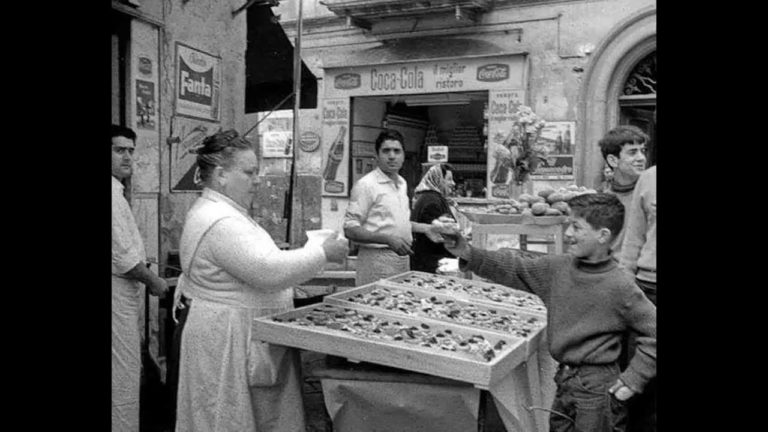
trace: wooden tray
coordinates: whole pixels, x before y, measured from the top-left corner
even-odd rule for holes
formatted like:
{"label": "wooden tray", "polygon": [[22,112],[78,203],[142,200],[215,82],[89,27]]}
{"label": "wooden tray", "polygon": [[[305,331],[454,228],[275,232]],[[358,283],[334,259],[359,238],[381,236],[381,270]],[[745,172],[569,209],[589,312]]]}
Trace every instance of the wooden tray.
{"label": "wooden tray", "polygon": [[[487,305],[468,302],[444,293],[436,293],[431,291],[385,283],[374,282],[360,287],[326,296],[323,300],[327,303],[360,310],[367,310],[373,312],[381,311],[396,314],[421,320],[429,324],[443,322],[469,328],[473,331],[478,330],[494,333],[498,335],[524,339],[526,347],[526,357],[537,351],[546,327],[546,318],[540,314],[534,314],[519,308],[500,306],[491,307]],[[361,294],[365,295],[378,288],[385,288],[397,292],[409,292],[413,294],[419,299],[425,299],[434,298],[441,301],[452,300],[461,308],[469,308],[473,307],[485,312],[494,311],[502,315],[516,315],[524,319],[533,318],[539,321],[539,326],[531,331],[529,335],[522,337],[503,330],[495,329],[478,324],[464,322],[441,316],[437,317],[429,316],[420,309],[410,313],[408,312],[355,302],[352,298]]]}
{"label": "wooden tray", "polygon": [[[293,323],[272,321],[276,317],[283,319],[303,317],[316,308],[339,307],[323,303],[304,307],[285,313],[262,317],[254,319],[253,325],[254,337],[267,342],[348,358],[352,361],[362,361],[409,370],[471,383],[480,388],[488,389],[490,384],[500,380],[526,359],[524,340],[445,323],[429,323],[431,330],[444,332],[448,329],[463,336],[480,335],[493,344],[503,339],[507,345],[490,361],[474,360],[455,352],[409,344],[401,341],[389,341],[366,338],[351,333],[322,326],[303,326]],[[404,325],[419,326],[425,321],[396,314],[379,311],[369,311],[354,307],[349,308],[381,319],[398,321]]]}
{"label": "wooden tray", "polygon": [[479,212],[461,211],[470,221],[480,224],[506,224],[529,225],[552,225],[563,224],[567,220],[567,216],[538,216],[515,214],[483,213]]}
{"label": "wooden tray", "polygon": [[[533,294],[494,283],[436,274],[414,271],[411,271],[380,280],[380,282],[408,288],[413,288],[432,293],[439,293],[472,303],[477,304],[479,303],[493,307],[503,307],[541,316],[546,316],[546,308],[538,297]],[[495,301],[483,295],[476,295],[462,291],[456,291],[448,289],[439,290],[424,286],[419,286],[402,281],[412,276],[416,276],[429,278],[474,287],[481,289],[486,288],[495,292],[501,292],[510,294],[507,298],[514,299],[521,298],[536,302],[538,304],[530,306],[524,305],[518,305],[512,302],[499,301]]]}

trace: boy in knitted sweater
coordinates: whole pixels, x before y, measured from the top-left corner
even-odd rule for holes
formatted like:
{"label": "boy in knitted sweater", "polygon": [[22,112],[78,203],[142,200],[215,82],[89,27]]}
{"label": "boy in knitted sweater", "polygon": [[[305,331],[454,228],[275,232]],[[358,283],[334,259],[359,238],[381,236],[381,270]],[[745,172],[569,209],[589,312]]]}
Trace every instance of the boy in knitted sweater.
{"label": "boy in knitted sweater", "polygon": [[[626,426],[626,401],[635,394],[643,391],[645,385],[656,373],[656,309],[628,275],[619,269],[611,254],[612,241],[623,226],[624,207],[614,195],[599,193],[580,195],[570,200],[571,220],[565,234],[571,245],[567,255],[535,255],[518,251],[487,251],[470,246],[458,233],[444,237],[446,248],[459,258],[461,271],[469,270],[480,276],[511,287],[531,292],[539,296],[548,308],[547,337],[550,353],[560,363],[555,379],[557,390],[550,417],[550,432],[581,431],[624,431]],[[621,371],[617,362],[621,350],[622,336],[630,328],[638,333],[637,348],[626,369]]]}

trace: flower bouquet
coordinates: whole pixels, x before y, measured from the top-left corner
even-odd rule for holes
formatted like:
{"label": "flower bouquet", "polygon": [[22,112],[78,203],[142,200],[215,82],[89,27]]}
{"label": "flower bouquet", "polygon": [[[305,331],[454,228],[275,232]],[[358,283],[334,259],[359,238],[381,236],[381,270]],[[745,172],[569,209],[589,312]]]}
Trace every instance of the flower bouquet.
{"label": "flower bouquet", "polygon": [[516,184],[521,185],[527,180],[529,175],[534,172],[545,152],[534,147],[546,122],[537,116],[530,107],[521,104],[513,117],[513,124],[508,134],[501,144],[496,144],[493,150],[496,163],[491,173],[491,183],[502,184],[507,183],[509,171],[513,171]]}

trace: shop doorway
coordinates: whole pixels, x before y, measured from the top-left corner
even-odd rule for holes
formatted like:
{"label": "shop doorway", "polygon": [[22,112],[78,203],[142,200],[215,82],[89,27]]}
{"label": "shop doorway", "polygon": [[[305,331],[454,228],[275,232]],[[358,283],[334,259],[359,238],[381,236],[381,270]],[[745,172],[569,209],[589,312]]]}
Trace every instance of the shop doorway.
{"label": "shop doorway", "polygon": [[619,98],[620,117],[618,122],[623,125],[633,125],[639,127],[651,138],[647,148],[648,167],[656,165],[656,123],[655,119],[656,103],[656,52],[654,51],[638,62],[629,75],[624,84],[622,94]]}
{"label": "shop doorway", "polygon": [[409,199],[413,197],[413,190],[431,165],[428,161],[428,150],[430,146],[448,146],[447,162],[454,168],[457,196],[485,197],[487,162],[487,117],[488,91],[482,91],[449,93],[358,97],[352,98],[352,121],[350,170],[353,184],[361,177],[376,167],[374,144],[376,138],[383,128],[397,129],[405,138],[405,161],[399,174],[407,181]]}

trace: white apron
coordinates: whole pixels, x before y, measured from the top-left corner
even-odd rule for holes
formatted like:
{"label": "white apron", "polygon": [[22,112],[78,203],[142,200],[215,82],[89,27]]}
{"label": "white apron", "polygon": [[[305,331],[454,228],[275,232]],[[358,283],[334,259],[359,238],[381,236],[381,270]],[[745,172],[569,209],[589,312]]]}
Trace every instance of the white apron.
{"label": "white apron", "polygon": [[410,270],[410,258],[408,255],[402,256],[398,255],[389,248],[372,248],[360,246],[356,266],[356,286],[360,286],[402,273],[406,272]]}
{"label": "white apron", "polygon": [[140,296],[140,284],[132,280],[112,275],[112,298],[111,302],[112,314],[111,334],[112,338],[112,432],[139,432],[139,402],[141,369],[139,320]]}
{"label": "white apron", "polygon": [[192,302],[183,331],[180,358],[176,432],[246,432],[251,431],[304,432],[305,428],[298,353],[294,350],[283,350],[278,362],[277,384],[269,386],[250,385],[253,370],[259,366],[251,353],[253,345],[261,343],[252,337],[252,320],[256,317],[292,309],[292,300],[289,295],[282,304],[260,304],[253,289],[238,291],[237,287],[223,294],[206,288],[205,281],[200,281],[191,265],[205,233],[221,218],[230,216],[250,219],[230,206],[219,202],[209,202],[193,207],[185,228],[187,235],[182,237],[180,256],[184,272],[179,281],[179,288]]}

